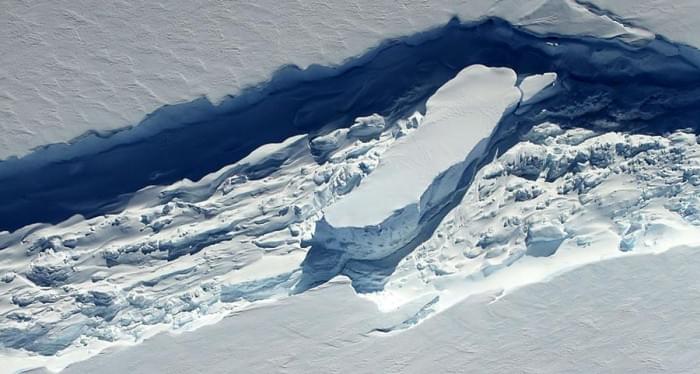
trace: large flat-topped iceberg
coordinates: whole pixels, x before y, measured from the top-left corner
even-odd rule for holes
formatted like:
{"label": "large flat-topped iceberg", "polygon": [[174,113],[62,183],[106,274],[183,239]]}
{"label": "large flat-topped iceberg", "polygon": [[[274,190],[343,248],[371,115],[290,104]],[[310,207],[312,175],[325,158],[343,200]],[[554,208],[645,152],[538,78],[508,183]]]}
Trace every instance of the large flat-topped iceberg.
{"label": "large flat-topped iceberg", "polygon": [[361,227],[380,224],[396,211],[412,204],[418,204],[423,194],[438,176],[454,165],[464,161],[475,150],[472,158],[480,157],[479,147],[489,136],[497,125],[504,111],[518,102],[521,96],[516,84],[516,75],[513,70],[505,68],[489,68],[482,65],[474,65],[463,70],[452,80],[443,86],[428,100],[425,117],[420,127],[412,134],[401,139],[383,155],[379,165],[372,175],[347,197],[331,206],[325,213],[326,222],[335,227]]}
{"label": "large flat-topped iceberg", "polygon": [[327,209],[324,218],[318,222],[314,236],[314,244],[327,249],[345,252],[349,258],[363,259],[377,259],[387,256],[408,243],[420,232],[421,224],[446,203],[457,188],[467,167],[485,157],[487,144],[502,116],[520,102],[522,91],[517,85],[517,74],[509,68],[491,68],[481,65],[473,65],[463,70],[453,79],[440,88],[427,102],[425,118],[419,128],[407,136],[398,140],[382,157],[378,167],[353,192]]}

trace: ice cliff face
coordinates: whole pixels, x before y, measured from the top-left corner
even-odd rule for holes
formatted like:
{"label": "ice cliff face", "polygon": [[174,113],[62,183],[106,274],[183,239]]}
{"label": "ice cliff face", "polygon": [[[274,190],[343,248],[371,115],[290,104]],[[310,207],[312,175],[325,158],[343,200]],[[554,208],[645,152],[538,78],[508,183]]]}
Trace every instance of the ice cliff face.
{"label": "ice cliff face", "polygon": [[[56,224],[77,214],[90,218],[123,210],[133,192],[151,185],[170,185],[184,179],[196,180],[236,162],[260,146],[280,142],[292,136],[309,134],[313,137],[350,124],[356,118],[377,113],[394,119],[407,117],[424,106],[426,99],[464,68],[476,64],[508,68],[523,76],[557,73],[567,94],[553,99],[550,109],[558,110],[559,117],[584,115],[587,109],[592,122],[609,120],[607,106],[615,106],[618,111],[639,111],[640,94],[652,95],[658,103],[668,101],[668,107],[648,106],[648,110],[671,114],[672,110],[693,103],[692,85],[699,80],[695,60],[685,47],[658,40],[632,46],[613,40],[538,36],[523,31],[496,18],[475,24],[462,24],[456,19],[442,27],[388,42],[338,67],[317,68],[309,71],[285,70],[269,82],[225,99],[217,105],[203,99],[163,107],[149,115],[139,126],[115,133],[94,132],[66,144],[58,144],[38,150],[20,158],[12,158],[0,162],[0,228],[11,231],[36,222]],[[575,102],[590,106],[573,113]],[[641,120],[639,125],[647,125],[652,117]],[[111,173],[103,172],[107,164]],[[621,92],[636,92],[632,96]]]}
{"label": "ice cliff face", "polygon": [[[357,288],[387,311],[412,301],[430,300],[420,314],[393,329],[406,328],[461,298],[489,287],[507,290],[592,261],[642,251],[658,251],[699,238],[700,150],[694,133],[679,131],[664,135],[639,135],[574,128],[564,129],[554,123],[541,123],[523,135],[514,146],[478,171],[460,201],[446,215],[395,224],[410,225],[412,231],[423,231],[430,221],[438,219],[436,229],[397,264],[377,271],[377,266],[403,249],[388,240],[378,256],[354,256],[351,246],[336,249],[314,248],[307,254],[307,245],[317,243],[324,212],[339,206],[375,177],[390,151],[405,147],[405,141],[428,129],[429,109],[425,118],[419,114],[393,122],[377,115],[357,119],[353,125],[312,139],[304,136],[294,137],[282,143],[265,146],[238,162],[197,182],[184,181],[172,186],[148,188],[136,195],[124,213],[86,220],[74,219],[57,226],[36,227],[3,235],[2,292],[8,296],[3,300],[0,336],[3,347],[48,355],[111,342],[138,340],[162,329],[194,326],[259,301],[288,296],[341,272],[351,276]],[[503,75],[513,91],[505,90],[508,108],[520,97],[511,72],[483,67],[470,67],[466,72]],[[470,105],[469,95],[449,96],[450,105]],[[373,249],[362,236],[349,244]],[[461,178],[469,163],[456,159]],[[429,194],[444,200],[448,195]],[[457,124],[468,128],[472,121]]]}

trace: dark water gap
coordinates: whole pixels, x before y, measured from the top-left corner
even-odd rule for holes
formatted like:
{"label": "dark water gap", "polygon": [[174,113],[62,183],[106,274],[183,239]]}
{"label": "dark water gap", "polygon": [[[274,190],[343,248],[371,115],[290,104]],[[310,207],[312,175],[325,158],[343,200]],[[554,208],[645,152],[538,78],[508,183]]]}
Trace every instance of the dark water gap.
{"label": "dark water gap", "polygon": [[[205,99],[159,108],[135,127],[107,134],[88,134],[68,144],[48,146],[23,157],[0,162],[0,230],[13,230],[36,222],[57,223],[77,214],[91,217],[122,210],[131,193],[149,185],[167,185],[184,178],[195,180],[239,160],[260,145],[281,141],[291,136],[306,133],[315,134],[350,125],[353,118],[374,113],[396,117],[405,115],[421,105],[435,90],[465,67],[474,64],[511,67],[522,75],[557,71],[564,91],[528,113],[546,113],[508,120],[514,123],[506,130],[517,134],[545,117],[566,124],[584,126],[614,122],[629,131],[658,132],[679,127],[694,127],[700,111],[700,71],[681,49],[663,40],[657,40],[643,46],[628,46],[619,41],[532,35],[496,18],[476,24],[463,24],[455,19],[445,26],[415,35],[390,41],[338,67],[282,68],[266,84],[247,90],[216,105]],[[500,148],[507,147],[509,141],[503,140]]]}

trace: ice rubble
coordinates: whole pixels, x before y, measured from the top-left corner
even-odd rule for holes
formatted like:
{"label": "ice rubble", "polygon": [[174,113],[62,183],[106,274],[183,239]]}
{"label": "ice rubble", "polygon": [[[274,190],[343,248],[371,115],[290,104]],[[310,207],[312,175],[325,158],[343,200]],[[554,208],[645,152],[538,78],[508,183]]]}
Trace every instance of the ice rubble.
{"label": "ice rubble", "polygon": [[[204,186],[220,186],[193,207],[222,209],[209,219],[178,225],[176,220],[192,213],[177,211],[171,202],[161,205],[138,204],[119,216],[36,229],[17,245],[16,251],[30,251],[38,243],[46,257],[64,253],[64,258],[87,258],[73,260],[69,281],[57,287],[36,287],[26,280],[27,262],[3,263],[3,294],[12,294],[12,304],[2,303],[2,342],[38,352],[62,351],[52,357],[26,357],[11,361],[25,368],[44,364],[57,369],[76,359],[70,355],[86,350],[74,348],[134,340],[149,336],[149,329],[195,326],[209,317],[242,308],[257,300],[269,300],[287,295],[299,278],[298,266],[304,255],[300,237],[311,235],[314,220],[320,218],[320,206],[340,197],[348,166],[379,159],[393,143],[410,133],[419,120],[402,121],[376,138],[364,141],[348,138],[346,129],[332,135],[339,145],[322,166],[317,164],[307,148],[308,138],[297,138],[268,149],[268,155],[290,154],[284,166],[268,178],[233,183],[233,189],[223,191],[229,180],[239,180],[249,166],[236,165],[211,176],[203,185],[186,181],[161,192],[167,196],[195,191]],[[426,305],[403,322],[376,331],[392,332],[410,327],[476,293],[501,290],[497,297],[518,287],[543,280],[573,268],[614,257],[664,251],[678,245],[700,245],[700,146],[695,134],[679,131],[664,136],[598,132],[577,128],[564,129],[553,123],[542,123],[523,136],[521,141],[480,170],[458,206],[447,215],[432,236],[405,258],[385,281],[384,291],[363,295],[386,311],[422,302]],[[162,240],[169,237],[195,235],[235,216],[227,207],[237,207],[239,221],[246,213],[247,231],[169,263],[155,252],[128,252],[136,257],[115,257],[122,262],[106,268],[98,250],[89,251],[70,239],[88,233],[101,237],[101,230],[119,220],[118,229],[140,233],[124,239],[121,244]],[[174,208],[166,214],[176,219],[157,233],[139,217],[152,212],[162,213],[166,205]],[[300,207],[305,219],[280,230],[273,219],[291,220],[288,213],[280,214],[281,206]],[[241,212],[241,199],[251,195],[260,197],[257,213]],[[357,158],[358,149],[372,149]],[[268,157],[252,157],[248,160],[263,161]]]}
{"label": "ice rubble", "polygon": [[[60,368],[67,356],[95,354],[84,349],[114,342],[137,341],[159,329],[192,326],[255,301],[286,296],[298,280],[306,245],[325,206],[357,189],[380,164],[382,153],[420,126],[420,115],[395,123],[378,115],[359,119],[351,130],[341,130],[310,140],[302,135],[263,150],[198,182],[184,181],[173,186],[148,188],[136,195],[125,212],[83,221],[78,217],[54,226],[33,225],[11,233],[0,233],[0,342],[6,348],[26,350],[1,352],[5,358],[17,354],[25,366],[47,361]],[[692,243],[700,223],[700,168],[696,136],[684,132],[655,136],[614,133],[603,135],[588,130],[566,129],[552,123],[538,126],[517,145],[478,173],[460,206],[448,215],[431,238],[400,263],[394,275],[380,279],[386,290],[369,296],[386,309],[428,296],[425,310],[401,326],[405,327],[479,290],[498,288],[507,290],[601,258],[666,249],[674,243]],[[278,39],[311,40],[295,32],[271,33],[278,48],[259,48],[268,41],[268,32],[235,33],[244,39],[232,50],[208,41],[191,50],[172,48],[168,53],[139,53],[139,43],[111,43],[136,47],[137,51],[83,47],[81,55],[63,33],[24,33],[27,23],[66,19],[80,41],[92,47],[106,35],[133,36],[102,29],[102,14],[88,14],[89,6],[76,11],[65,5],[40,15],[41,8],[18,8],[3,15],[12,21],[3,23],[23,46],[4,48],[9,51],[28,51],[42,55],[23,62],[14,54],[6,68],[23,70],[10,76],[3,124],[9,124],[2,155],[22,154],[35,145],[67,140],[98,124],[107,130],[133,122],[156,105],[200,95],[202,86],[214,97],[231,92],[229,73],[234,73],[233,91],[268,78],[271,70],[288,61],[306,67],[310,62],[334,64],[346,57],[319,49],[309,49]],[[630,20],[694,46],[691,3],[683,0],[665,12],[655,12],[657,0],[617,4],[597,0],[591,2],[620,13],[623,19],[575,1],[497,2],[489,1],[469,4],[457,13],[465,20],[500,15],[531,31],[552,34],[565,32],[638,41],[652,35],[624,24]],[[278,26],[284,29],[332,38],[313,42],[353,56],[387,37],[425,29],[456,14],[434,3],[429,12],[405,8],[412,16],[374,22],[371,17],[360,17],[372,31],[354,38],[332,20],[347,19],[347,12],[317,16],[331,22]],[[529,96],[530,88],[547,87],[547,75],[522,81],[523,104],[535,103],[547,96]],[[306,9],[272,7],[268,10],[306,19]],[[211,49],[236,51],[218,60],[199,60]],[[135,93],[122,101],[106,101],[116,91]],[[38,85],[32,79],[59,76],[60,82]],[[49,359],[26,357],[25,353],[58,354]],[[126,76],[156,76],[156,81],[122,79]],[[167,34],[159,26],[144,33],[157,37]],[[135,15],[106,11],[115,21]],[[49,122],[56,125],[36,136],[36,128]],[[263,63],[234,63],[245,55]],[[384,14],[375,7],[359,7],[371,15]],[[264,8],[254,7],[238,14],[243,18]],[[136,13],[153,21],[153,10]],[[111,69],[114,62],[125,61],[118,73]],[[184,45],[177,37],[159,41]],[[91,92],[75,101],[72,92]],[[142,32],[119,24],[121,32]],[[311,68],[305,78],[322,71]],[[238,50],[252,47],[256,54]],[[171,23],[135,22],[154,25]]]}
{"label": "ice rubble", "polygon": [[459,205],[446,216],[432,236],[399,264],[395,272],[386,281],[384,289],[367,296],[388,311],[412,300],[439,298],[432,309],[439,311],[470,295],[488,290],[510,291],[523,285],[544,280],[571,268],[627,254],[654,253],[681,245],[700,244],[700,179],[696,178],[700,165],[700,149],[696,135],[680,131],[664,136],[656,136],[613,132],[599,133],[579,128],[565,130],[552,123],[544,123],[535,127],[517,144],[480,171]]}
{"label": "ice rubble", "polygon": [[[261,300],[270,300],[288,295],[300,280],[307,243],[312,237],[323,208],[356,190],[377,168],[385,154],[425,127],[442,125],[438,123],[424,125],[423,115],[417,113],[407,118],[392,121],[378,115],[357,118],[352,126],[311,139],[306,136],[295,136],[281,143],[263,146],[233,165],[226,167],[195,182],[184,180],[170,186],[146,188],[136,194],[124,212],[85,220],[75,217],[58,225],[33,225],[13,232],[0,234],[3,256],[0,260],[0,292],[0,342],[9,356],[16,356],[20,350],[42,355],[21,360],[28,366],[49,362],[49,366],[59,368],[79,356],[92,354],[79,347],[102,347],[114,343],[135,342],[162,330],[194,327]],[[460,121],[450,110],[465,114],[474,108],[458,104],[465,102],[482,105],[493,99],[502,107],[490,112],[481,136],[489,136],[505,107],[514,105],[520,97],[513,70],[474,66],[450,84],[427,106],[434,122],[441,109],[451,115],[453,130],[459,130]],[[492,93],[475,100],[466,100],[476,87],[486,93],[484,84],[497,82],[503,85],[489,88]],[[463,91],[464,79],[477,83],[471,90]],[[459,163],[465,156],[455,151],[450,162]],[[467,140],[456,137],[450,142],[455,147]]]}
{"label": "ice rubble", "polygon": [[358,118],[355,125],[311,140],[306,136],[295,136],[281,143],[263,146],[238,162],[195,182],[184,180],[170,186],[147,188],[137,193],[122,213],[83,220],[77,217],[57,225],[33,225],[13,232],[0,234],[3,255],[0,259],[0,344],[3,348],[0,355],[14,358],[23,368],[46,365],[56,370],[109,344],[136,342],[164,329],[183,329],[214,321],[227,313],[244,308],[257,300],[270,300],[288,295],[298,281],[306,250],[303,241],[308,240],[323,207],[354,189],[376,166],[380,157],[397,139],[407,136],[419,126],[422,115],[417,114],[389,123],[379,115]]}
{"label": "ice rubble", "polygon": [[[132,193],[148,185],[169,185],[183,178],[197,179],[236,161],[257,147],[299,134],[324,132],[347,125],[356,117],[376,113],[403,118],[419,108],[434,91],[466,66],[479,63],[510,68],[524,75],[557,71],[561,76],[560,89],[568,94],[550,98],[566,106],[580,107],[565,100],[573,96],[583,104],[593,95],[601,98],[597,105],[627,105],[621,92],[647,92],[655,101],[668,100],[675,106],[685,105],[682,99],[693,101],[692,88],[699,75],[693,59],[679,52],[677,45],[660,40],[630,47],[617,39],[611,40],[535,35],[498,19],[488,19],[478,23],[462,24],[455,20],[442,27],[387,42],[336,67],[318,67],[308,71],[285,69],[268,82],[215,105],[204,98],[159,109],[134,128],[112,134],[95,133],[70,143],[45,147],[29,155],[0,162],[0,230],[13,230],[37,222],[58,223],[78,213],[88,218],[120,211]],[[641,104],[639,95],[630,95],[633,107]],[[654,113],[667,106],[650,106]],[[103,173],[105,164],[110,165],[110,174]],[[520,106],[519,112],[531,109]]]}
{"label": "ice rubble", "polygon": [[[47,365],[57,369],[111,344],[140,341],[158,331],[195,327],[257,302],[288,296],[300,281],[308,247],[325,208],[349,200],[376,176],[390,152],[430,129],[431,104],[426,118],[416,115],[396,121],[374,115],[357,119],[354,126],[311,139],[301,135],[257,150],[241,161],[195,182],[185,180],[168,187],[150,187],[139,192],[123,213],[83,220],[75,218],[56,226],[36,225],[0,235],[3,251],[0,268],[0,340],[6,357],[17,357],[22,367]],[[359,279],[379,282],[384,290],[365,295],[387,311],[414,302],[428,301],[417,314],[386,332],[408,327],[472,294],[491,289],[509,290],[603,258],[662,250],[674,244],[688,244],[700,236],[700,149],[695,135],[679,131],[663,136],[604,133],[543,123],[524,135],[521,142],[478,171],[460,204],[446,215],[432,236],[384,276],[356,274]],[[472,68],[466,71],[504,80],[502,109],[491,113],[496,122],[505,108],[519,99],[523,84],[516,88],[514,74],[506,69]],[[452,161],[463,168],[466,153]],[[458,94],[457,101],[468,106],[468,98]],[[483,132],[492,132],[495,122]]]}
{"label": "ice rubble", "polygon": [[558,276],[550,281],[528,286],[495,300],[497,294],[491,293],[468,299],[422,323],[419,327],[396,334],[378,336],[366,333],[387,324],[398,313],[378,314],[373,304],[354,295],[350,287],[339,280],[311,292],[251,311],[190,333],[177,336],[163,334],[140,345],[106,353],[67,368],[65,374],[101,373],[105,374],[200,373],[204,367],[209,374],[227,374],[233,366],[240,372],[297,374],[323,372],[365,374],[388,373],[414,374],[435,373],[482,373],[486,367],[489,372],[554,374],[569,373],[693,373],[700,364],[697,320],[700,303],[698,247],[686,247],[655,255],[629,257],[595,263]]}

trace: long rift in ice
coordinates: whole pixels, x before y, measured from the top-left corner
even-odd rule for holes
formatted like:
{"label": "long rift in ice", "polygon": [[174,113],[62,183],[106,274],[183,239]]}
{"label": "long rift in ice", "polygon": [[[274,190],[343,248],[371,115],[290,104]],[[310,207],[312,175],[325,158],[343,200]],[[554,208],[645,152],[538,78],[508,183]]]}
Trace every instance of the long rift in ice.
{"label": "long rift in ice", "polygon": [[466,66],[477,64],[512,68],[520,74],[557,72],[574,91],[596,80],[605,89],[620,84],[634,93],[660,85],[672,89],[689,89],[697,80],[696,61],[686,61],[684,49],[658,39],[641,48],[635,48],[615,40],[581,39],[557,37],[536,37],[499,20],[463,25],[457,19],[444,27],[389,42],[341,66],[332,68],[316,67],[303,71],[290,67],[282,69],[265,85],[250,89],[215,106],[206,99],[160,108],[132,129],[111,134],[88,134],[68,144],[53,145],[25,156],[0,162],[0,230],[14,230],[29,224],[42,222],[56,224],[78,213],[88,218],[123,209],[131,193],[150,185],[168,185],[184,178],[195,180],[237,161],[257,147],[301,134],[315,134],[348,125],[355,117],[377,113],[394,118],[408,115],[439,87]]}
{"label": "long rift in ice", "polygon": [[0,233],[0,348],[16,367],[47,365],[57,369],[115,343],[137,342],[159,331],[191,328],[253,305],[305,291],[340,274],[351,278],[355,290],[376,302],[384,312],[419,303],[418,311],[398,325],[376,327],[380,333],[404,329],[472,294],[541,281],[572,267],[609,257],[652,252],[693,243],[700,235],[700,148],[696,136],[700,111],[700,71],[698,63],[662,39],[632,46],[615,40],[542,36],[525,33],[498,19],[474,25],[452,23],[440,29],[387,44],[350,64],[316,76],[287,71],[265,86],[215,106],[203,101],[163,109],[132,131],[105,137],[91,137],[0,163],[0,225],[9,231]]}

